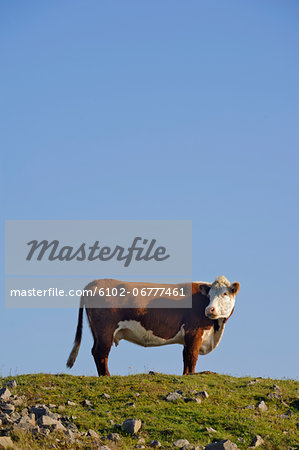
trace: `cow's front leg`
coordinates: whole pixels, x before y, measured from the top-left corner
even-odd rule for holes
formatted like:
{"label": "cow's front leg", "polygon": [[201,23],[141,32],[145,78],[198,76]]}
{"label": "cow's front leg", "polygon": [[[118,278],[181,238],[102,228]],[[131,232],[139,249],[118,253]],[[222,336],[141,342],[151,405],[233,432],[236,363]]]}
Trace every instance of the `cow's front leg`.
{"label": "cow's front leg", "polygon": [[202,341],[203,331],[200,330],[196,333],[190,333],[185,336],[185,343],[183,353],[184,370],[183,373],[184,374],[194,373],[197,361],[200,348]]}

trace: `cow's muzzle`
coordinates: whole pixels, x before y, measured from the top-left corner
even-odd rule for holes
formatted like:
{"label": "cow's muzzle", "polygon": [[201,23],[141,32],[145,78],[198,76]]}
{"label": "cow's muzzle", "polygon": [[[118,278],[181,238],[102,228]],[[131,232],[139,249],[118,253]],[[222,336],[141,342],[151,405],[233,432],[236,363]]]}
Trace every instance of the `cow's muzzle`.
{"label": "cow's muzzle", "polygon": [[210,306],[212,307],[207,307],[205,310],[205,314],[208,318],[212,319],[216,319],[218,316],[214,307]]}

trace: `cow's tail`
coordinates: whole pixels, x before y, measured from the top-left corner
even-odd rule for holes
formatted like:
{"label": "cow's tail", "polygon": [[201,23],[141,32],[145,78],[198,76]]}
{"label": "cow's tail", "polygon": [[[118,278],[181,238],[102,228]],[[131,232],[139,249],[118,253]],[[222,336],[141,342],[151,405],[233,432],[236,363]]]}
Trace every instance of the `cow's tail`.
{"label": "cow's tail", "polygon": [[74,365],[76,358],[77,357],[80,345],[82,336],[83,318],[84,303],[83,294],[81,297],[79,310],[77,328],[73,347],[66,364],[68,368],[70,368]]}

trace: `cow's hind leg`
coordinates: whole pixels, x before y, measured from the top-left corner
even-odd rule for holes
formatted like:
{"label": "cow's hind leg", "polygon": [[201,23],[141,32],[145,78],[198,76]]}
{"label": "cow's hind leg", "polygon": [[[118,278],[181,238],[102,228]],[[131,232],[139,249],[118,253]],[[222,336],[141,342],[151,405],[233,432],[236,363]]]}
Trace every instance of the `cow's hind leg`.
{"label": "cow's hind leg", "polygon": [[108,358],[110,350],[112,345],[112,339],[110,343],[97,339],[94,343],[92,350],[92,354],[94,358],[98,373],[99,376],[110,376],[110,374],[108,368]]}

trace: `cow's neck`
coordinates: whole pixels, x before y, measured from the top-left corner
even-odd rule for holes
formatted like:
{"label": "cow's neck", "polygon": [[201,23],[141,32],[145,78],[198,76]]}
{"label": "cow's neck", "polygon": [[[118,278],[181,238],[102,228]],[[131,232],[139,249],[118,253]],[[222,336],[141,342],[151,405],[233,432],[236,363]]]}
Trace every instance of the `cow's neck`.
{"label": "cow's neck", "polygon": [[224,319],[219,319],[214,321],[213,325],[210,329],[206,330],[203,332],[202,343],[200,349],[199,354],[204,355],[209,353],[217,347],[222,337],[224,330],[226,320]]}

